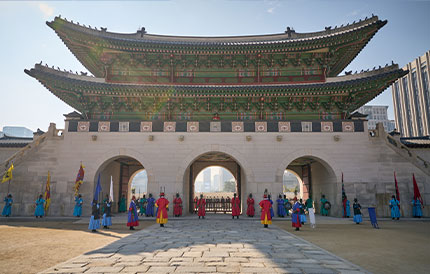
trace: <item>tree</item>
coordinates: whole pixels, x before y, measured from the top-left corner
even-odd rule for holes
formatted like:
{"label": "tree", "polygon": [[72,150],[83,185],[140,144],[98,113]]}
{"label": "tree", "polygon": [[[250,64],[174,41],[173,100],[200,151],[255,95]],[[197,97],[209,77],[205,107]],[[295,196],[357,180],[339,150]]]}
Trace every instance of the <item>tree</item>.
{"label": "tree", "polygon": [[226,192],[236,192],[236,186],[235,181],[231,180],[230,181],[226,181],[224,182],[223,191]]}

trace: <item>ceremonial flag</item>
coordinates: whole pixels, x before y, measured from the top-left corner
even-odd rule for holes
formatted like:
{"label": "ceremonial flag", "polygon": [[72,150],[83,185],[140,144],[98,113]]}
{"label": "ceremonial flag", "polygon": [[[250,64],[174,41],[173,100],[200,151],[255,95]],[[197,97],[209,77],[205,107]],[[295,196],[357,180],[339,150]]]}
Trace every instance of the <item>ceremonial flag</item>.
{"label": "ceremonial flag", "polygon": [[50,172],[48,171],[47,181],[44,195],[45,203],[44,210],[45,208],[45,216],[47,211],[50,205],[51,200],[50,195]]}
{"label": "ceremonial flag", "polygon": [[83,182],[84,176],[84,168],[85,168],[81,162],[80,168],[78,172],[77,177],[76,179],[74,189],[75,187],[75,196],[78,196],[79,189]]}
{"label": "ceremonial flag", "polygon": [[113,196],[114,198],[113,185],[113,180],[111,175],[111,179],[110,190],[109,201],[111,202],[115,201],[114,200]]}
{"label": "ceremonial flag", "polygon": [[343,171],[342,173],[342,180],[341,178],[342,186],[342,197],[345,197],[346,195],[344,187],[344,182]]}
{"label": "ceremonial flag", "polygon": [[414,200],[419,199],[419,200],[421,203],[421,205],[424,205],[419,189],[414,175],[413,173],[413,178],[414,194]]}
{"label": "ceremonial flag", "polygon": [[97,202],[99,194],[101,191],[102,190],[100,182],[100,174],[99,172],[98,179],[98,180],[94,195],[94,200],[96,200]]}
{"label": "ceremonial flag", "polygon": [[[400,203],[400,197],[399,192],[398,185],[396,177],[396,173],[394,172],[395,187],[396,193],[396,198]],[[400,210],[400,206],[399,204],[399,208]]]}
{"label": "ceremonial flag", "polygon": [[7,171],[4,175],[2,179],[2,183],[12,180],[13,175],[11,174],[14,172],[12,172],[14,168],[13,164],[13,162]]}

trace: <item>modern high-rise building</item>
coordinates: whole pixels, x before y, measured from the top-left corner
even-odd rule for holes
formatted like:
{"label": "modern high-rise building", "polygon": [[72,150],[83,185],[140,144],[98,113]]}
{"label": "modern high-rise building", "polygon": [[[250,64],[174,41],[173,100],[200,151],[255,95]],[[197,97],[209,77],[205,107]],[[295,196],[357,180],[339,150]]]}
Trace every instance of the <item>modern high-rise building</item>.
{"label": "modern high-rise building", "polygon": [[387,112],[388,106],[364,105],[366,106],[364,106],[360,107],[357,111],[362,114],[366,114],[367,115],[368,123],[368,129],[375,129],[377,123],[382,123],[386,132],[390,132],[394,130],[395,129],[395,125],[393,121],[388,119],[388,115]]}
{"label": "modern high-rise building", "polygon": [[430,134],[430,88],[429,83],[430,73],[429,69],[430,57],[430,51],[427,51],[424,55],[407,64],[403,69],[409,71],[409,73],[395,81],[392,85],[392,91],[395,113],[396,127],[400,132],[403,137],[409,137],[426,136]]}

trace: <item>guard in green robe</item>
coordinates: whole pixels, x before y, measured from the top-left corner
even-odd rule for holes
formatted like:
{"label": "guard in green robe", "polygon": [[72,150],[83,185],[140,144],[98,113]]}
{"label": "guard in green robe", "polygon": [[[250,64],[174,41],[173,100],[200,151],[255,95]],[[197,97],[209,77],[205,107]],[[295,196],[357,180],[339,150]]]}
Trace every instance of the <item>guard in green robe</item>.
{"label": "guard in green robe", "polygon": [[328,204],[328,200],[325,197],[325,195],[322,195],[322,198],[320,199],[321,205],[321,215],[324,216],[328,216],[329,212],[329,211],[325,206],[327,202]]}
{"label": "guard in green robe", "polygon": [[[109,202],[109,196],[107,193],[105,199],[103,199],[102,204],[105,205]],[[105,208],[107,207],[103,206],[101,208],[101,214],[102,216],[105,212]]]}
{"label": "guard in green robe", "polygon": [[145,195],[143,195],[143,197],[139,200],[140,214],[141,216],[146,215],[146,206],[147,200]]}
{"label": "guard in green robe", "polygon": [[121,212],[125,212],[127,211],[126,202],[125,194],[123,194],[119,202],[119,210],[120,214]]}

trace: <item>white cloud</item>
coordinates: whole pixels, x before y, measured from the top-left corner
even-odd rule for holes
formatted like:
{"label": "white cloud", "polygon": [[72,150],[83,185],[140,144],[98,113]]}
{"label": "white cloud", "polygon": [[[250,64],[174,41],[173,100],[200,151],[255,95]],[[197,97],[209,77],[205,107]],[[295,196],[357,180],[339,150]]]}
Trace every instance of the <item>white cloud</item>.
{"label": "white cloud", "polygon": [[47,3],[41,2],[42,3],[38,3],[38,7],[41,12],[47,17],[51,17],[54,13],[54,8],[48,5]]}

